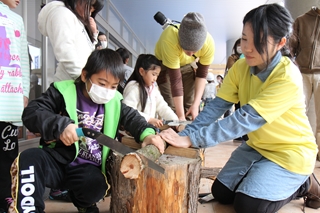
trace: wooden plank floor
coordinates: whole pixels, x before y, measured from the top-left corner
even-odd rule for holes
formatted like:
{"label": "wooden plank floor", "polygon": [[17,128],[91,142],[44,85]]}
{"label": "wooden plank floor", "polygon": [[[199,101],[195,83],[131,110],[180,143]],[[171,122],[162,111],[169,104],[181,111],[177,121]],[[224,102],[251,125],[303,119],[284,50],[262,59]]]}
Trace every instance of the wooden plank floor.
{"label": "wooden plank floor", "polygon": [[[223,167],[225,163],[230,156],[231,152],[240,144],[230,141],[228,142],[222,143],[214,147],[206,149],[205,154],[205,167]],[[232,206],[222,205],[214,201],[208,203],[202,204],[198,203],[198,213],[235,213]],[[46,201],[46,213],[76,213],[77,211],[73,204],[69,203],[47,200]],[[293,201],[282,208],[278,213],[302,213],[303,199]],[[212,180],[206,179],[201,179],[200,188],[200,193],[205,193],[210,191]],[[109,213],[110,196],[103,201],[97,204],[101,213]],[[320,162],[317,161],[315,172],[316,176],[320,181]],[[319,209],[317,210],[306,208],[306,213],[318,213]]]}

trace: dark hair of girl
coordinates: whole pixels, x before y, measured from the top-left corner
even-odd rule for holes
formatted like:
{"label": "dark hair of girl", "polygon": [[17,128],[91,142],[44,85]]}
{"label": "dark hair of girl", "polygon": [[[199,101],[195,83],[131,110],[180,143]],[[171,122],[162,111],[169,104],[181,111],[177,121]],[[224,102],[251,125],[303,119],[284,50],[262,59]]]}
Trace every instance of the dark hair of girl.
{"label": "dark hair of girl", "polygon": [[[253,31],[254,37],[254,45],[256,49],[261,56],[266,50],[267,60],[266,62],[267,66],[270,64],[269,58],[269,54],[267,48],[267,43],[268,35],[272,37],[275,43],[279,43],[283,37],[287,38],[287,44],[289,39],[292,32],[292,26],[293,20],[289,11],[285,8],[278,4],[267,4],[258,7],[248,12],[245,16],[243,20],[243,26],[247,23],[251,23]],[[285,44],[281,51],[281,53],[288,57],[292,59],[288,46]]]}
{"label": "dark hair of girl", "polygon": [[124,65],[126,62],[126,61],[130,56],[130,54],[128,50],[124,48],[120,48],[122,47],[119,48],[115,51],[118,52],[122,58]]}
{"label": "dark hair of girl", "polygon": [[[109,73],[116,78],[120,80],[120,81],[124,79],[125,70],[123,69],[123,65],[122,60],[118,53],[113,50],[109,49],[105,49],[97,50],[93,51],[89,57],[85,66],[83,69],[87,72],[86,76],[86,80],[87,80],[93,75],[98,73],[102,71],[105,71]],[[84,82],[81,81],[81,77],[78,77],[75,81],[76,83],[82,85],[80,86],[84,86]]]}
{"label": "dark hair of girl", "polygon": [[[95,9],[91,17],[95,18],[95,15],[103,8],[104,4],[103,0],[59,0],[63,2],[64,2],[65,6],[75,14],[79,20],[83,23],[91,41],[92,42],[94,42],[95,41],[94,36],[94,34],[90,26],[90,22],[89,22],[91,6]],[[77,7],[82,6],[80,5],[84,5],[84,17],[77,13],[76,8]]]}
{"label": "dark hair of girl", "polygon": [[242,54],[237,51],[237,46],[240,45],[241,39],[239,39],[241,38],[237,39],[233,47],[233,52],[239,56]]}
{"label": "dark hair of girl", "polygon": [[140,74],[139,69],[142,68],[147,72],[147,71],[154,70],[158,67],[161,67],[161,63],[154,55],[150,54],[140,54],[136,62],[134,70],[132,74],[128,80],[127,83],[133,80],[137,81],[139,85],[139,92],[140,100],[142,108],[142,113],[145,109],[148,96],[145,86],[145,83],[141,75]]}

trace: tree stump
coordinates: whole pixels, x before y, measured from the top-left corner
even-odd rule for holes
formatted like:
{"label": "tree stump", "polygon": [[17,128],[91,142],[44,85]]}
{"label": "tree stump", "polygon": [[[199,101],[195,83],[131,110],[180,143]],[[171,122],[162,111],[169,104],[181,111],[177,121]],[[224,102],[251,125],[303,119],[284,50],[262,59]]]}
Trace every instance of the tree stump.
{"label": "tree stump", "polygon": [[124,156],[121,163],[120,168],[121,173],[127,178],[131,179],[135,179],[139,178],[140,174],[145,167],[145,162],[146,158],[154,162],[160,158],[161,154],[157,147],[153,145],[148,145],[136,151],[137,152],[129,153]]}
{"label": "tree stump", "polygon": [[112,153],[111,174],[111,195],[110,212],[113,213],[193,213],[197,212],[198,198],[200,178],[201,159],[198,154],[196,157],[192,158],[164,154],[158,159],[158,163],[165,169],[165,173],[162,174],[149,168],[146,168],[141,171],[139,178],[135,179],[126,179],[120,171],[122,156]]}

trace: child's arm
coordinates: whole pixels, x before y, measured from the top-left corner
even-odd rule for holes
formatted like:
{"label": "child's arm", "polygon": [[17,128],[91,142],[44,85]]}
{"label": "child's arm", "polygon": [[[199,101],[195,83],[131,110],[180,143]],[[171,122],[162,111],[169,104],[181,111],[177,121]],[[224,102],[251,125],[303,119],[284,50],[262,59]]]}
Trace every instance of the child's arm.
{"label": "child's arm", "polygon": [[58,140],[64,129],[70,124],[75,122],[70,119],[65,111],[65,103],[63,98],[61,94],[51,85],[45,93],[44,93],[38,98],[30,102],[24,110],[22,117],[23,122],[28,130],[34,133],[40,133],[44,141],[49,141]]}
{"label": "child's arm", "polygon": [[155,135],[156,131],[155,132],[155,127],[146,122],[146,120],[140,115],[138,111],[122,103],[121,115],[120,122],[121,125],[124,125],[124,128],[132,134],[137,142],[143,141],[142,147],[151,144],[155,145],[159,150],[162,154],[164,152],[165,146],[164,148],[164,143],[161,137],[157,135]]}
{"label": "child's arm", "polygon": [[152,125],[148,123],[147,122],[144,117],[140,115],[138,111],[130,107],[123,103],[120,104],[122,104],[121,109],[120,123],[119,124],[124,126],[124,129],[128,131],[135,139],[135,141],[140,142],[140,137],[142,134],[146,129],[151,129],[150,133],[151,133],[155,134],[156,130],[156,128]]}
{"label": "child's arm", "polygon": [[155,127],[159,128],[163,126],[163,124],[162,120],[154,118],[150,118],[148,122],[149,123],[155,126]]}
{"label": "child's arm", "polygon": [[138,83],[134,81],[130,81],[126,86],[123,92],[123,103],[124,103],[128,106],[132,107],[134,109],[138,110],[138,112],[147,120],[145,121],[149,121],[150,117],[148,114],[141,111],[141,103],[139,95],[140,93]]}
{"label": "child's arm", "polygon": [[179,120],[177,115],[175,113],[169,106],[166,101],[165,101],[158,88],[155,88],[154,92],[156,93],[156,112],[162,119],[169,120]]}

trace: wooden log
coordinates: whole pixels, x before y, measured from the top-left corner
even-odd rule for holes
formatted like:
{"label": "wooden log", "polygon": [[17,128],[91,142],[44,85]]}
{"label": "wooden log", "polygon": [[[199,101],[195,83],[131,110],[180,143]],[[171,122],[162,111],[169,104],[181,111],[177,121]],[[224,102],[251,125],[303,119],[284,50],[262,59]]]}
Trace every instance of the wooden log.
{"label": "wooden log", "polygon": [[157,147],[153,145],[148,145],[136,151],[137,152],[130,153],[124,156],[120,166],[120,170],[124,177],[131,179],[135,179],[139,177],[140,174],[145,167],[144,158],[141,158],[141,155],[155,162],[161,155],[161,154]]}
{"label": "wooden log", "polygon": [[138,179],[128,179],[120,172],[120,168],[122,160],[122,156],[113,153],[111,157],[112,161],[110,170],[111,174],[111,193],[110,212],[113,213],[193,213],[197,212],[199,186],[200,182],[201,157],[191,158],[182,157],[164,154],[158,159],[158,163],[166,170],[164,174],[159,173],[149,168],[146,168],[142,170]]}
{"label": "wooden log", "polygon": [[[183,157],[192,158],[196,158],[200,157],[204,162],[204,149],[188,148],[182,148],[176,147],[169,145],[165,150],[164,154],[171,155],[179,156]],[[131,148],[136,149],[141,149],[141,144],[137,143],[134,139],[133,137],[127,136],[123,136],[121,142]]]}
{"label": "wooden log", "polygon": [[203,159],[203,154],[201,154],[205,151],[203,149],[189,148],[185,148],[175,147],[170,145],[170,146],[167,147],[164,153],[164,154],[178,156],[190,158],[196,158],[201,157],[199,158]]}
{"label": "wooden log", "polygon": [[213,180],[215,180],[217,176],[221,170],[223,168],[219,167],[213,167],[215,168],[207,167],[202,167],[201,170],[200,174],[200,178],[205,178]]}
{"label": "wooden log", "polygon": [[139,149],[141,148],[141,144],[136,142],[133,137],[129,136],[123,136],[121,140],[121,144],[122,143],[126,145],[131,148],[135,149]]}

